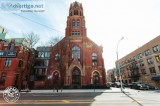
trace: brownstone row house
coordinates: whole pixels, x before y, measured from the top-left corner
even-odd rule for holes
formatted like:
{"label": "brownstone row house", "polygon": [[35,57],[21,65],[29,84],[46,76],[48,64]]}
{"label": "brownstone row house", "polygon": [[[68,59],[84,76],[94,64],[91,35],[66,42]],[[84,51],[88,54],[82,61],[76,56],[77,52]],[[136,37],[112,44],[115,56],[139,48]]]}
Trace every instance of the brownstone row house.
{"label": "brownstone row house", "polygon": [[[153,39],[147,43],[130,53],[117,61],[116,60],[116,65],[118,68],[118,64],[119,64],[122,76],[122,80],[124,83],[131,84],[133,82],[139,82],[152,85],[158,87],[160,87],[160,36],[157,36],[157,37]],[[118,76],[119,76],[119,74],[117,73]],[[118,79],[119,81],[119,77],[118,77]]]}
{"label": "brownstone row house", "polygon": [[[83,86],[94,84],[101,85],[99,86],[105,85],[106,81],[106,75],[104,65],[103,56],[102,58],[103,47],[99,46],[90,39],[87,36],[85,22],[85,18],[84,16],[82,4],[77,2],[73,2],[70,6],[69,12],[69,16],[67,18],[67,22],[65,36],[63,39],[51,48],[51,55],[48,69],[51,77],[52,82],[54,82],[54,80],[58,80],[61,86],[67,86],[73,88],[80,88]],[[55,79],[55,78],[58,74],[58,78]]]}
{"label": "brownstone row house", "polygon": [[31,73],[28,71],[32,69],[33,55],[31,54],[31,50],[29,49],[29,45],[25,39],[23,38],[5,39],[6,33],[3,33],[3,30],[0,34],[0,89],[3,89],[9,86],[15,86],[20,89],[23,87],[24,88],[27,86],[29,78],[29,74]]}

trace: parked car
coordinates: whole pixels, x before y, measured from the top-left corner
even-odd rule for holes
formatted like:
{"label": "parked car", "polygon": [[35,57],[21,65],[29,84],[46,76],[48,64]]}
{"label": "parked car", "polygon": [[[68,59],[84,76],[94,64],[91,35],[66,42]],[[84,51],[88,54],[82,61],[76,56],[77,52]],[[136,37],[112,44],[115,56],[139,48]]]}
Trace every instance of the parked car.
{"label": "parked car", "polygon": [[155,90],[155,87],[151,85],[147,84],[145,84],[148,88],[148,90]]}
{"label": "parked car", "polygon": [[134,89],[133,86],[135,87],[137,84],[142,84],[139,82],[132,82],[132,84],[130,86],[131,89]]}
{"label": "parked car", "polygon": [[[121,83],[119,82],[115,82],[114,85],[114,87],[120,88],[121,87]],[[124,84],[122,83],[123,88],[124,88]]]}
{"label": "parked car", "polygon": [[114,86],[114,83],[110,82],[107,82],[106,85],[112,87]]}
{"label": "parked car", "polygon": [[142,90],[148,90],[148,86],[147,86],[144,84],[136,83],[138,84],[134,84],[132,87],[133,89]]}

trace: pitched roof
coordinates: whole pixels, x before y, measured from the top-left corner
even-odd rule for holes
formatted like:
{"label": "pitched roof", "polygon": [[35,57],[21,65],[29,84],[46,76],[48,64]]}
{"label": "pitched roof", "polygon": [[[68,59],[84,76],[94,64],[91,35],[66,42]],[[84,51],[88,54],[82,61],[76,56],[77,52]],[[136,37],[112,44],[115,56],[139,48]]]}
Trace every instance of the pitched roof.
{"label": "pitched roof", "polygon": [[73,7],[75,4],[79,4],[77,5],[79,6],[82,4],[76,1],[72,3],[71,3]]}
{"label": "pitched roof", "polygon": [[16,40],[15,41],[16,46],[19,46],[23,44],[25,39],[25,38],[10,38],[8,39],[4,39],[7,41],[3,44],[5,45],[9,45],[8,44],[12,39]]}

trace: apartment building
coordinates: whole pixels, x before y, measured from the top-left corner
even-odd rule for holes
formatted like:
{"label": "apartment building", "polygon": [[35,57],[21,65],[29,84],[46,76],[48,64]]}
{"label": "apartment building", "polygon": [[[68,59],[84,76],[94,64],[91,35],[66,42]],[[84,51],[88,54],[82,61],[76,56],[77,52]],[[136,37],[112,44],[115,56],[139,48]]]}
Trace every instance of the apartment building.
{"label": "apartment building", "polygon": [[33,58],[32,51],[33,50],[29,49],[29,45],[25,38],[11,38],[13,39],[6,38],[6,33],[3,32],[6,31],[2,28],[0,28],[1,29],[0,36],[0,89],[4,89],[9,86],[15,86],[19,88],[19,91],[21,88],[25,88],[28,83],[29,79],[29,75],[32,68],[32,64],[34,59]]}
{"label": "apartment building", "polygon": [[[117,68],[119,63],[121,72],[122,80],[124,83],[131,84],[133,82],[138,82],[145,83],[158,87],[160,87],[160,35],[158,36],[142,46],[115,62]],[[118,74],[118,78],[119,80],[119,76]]]}
{"label": "apartment building", "polygon": [[37,51],[36,55],[37,53],[35,60],[34,68],[32,73],[31,76],[33,82],[31,87],[29,88],[44,88],[46,87],[47,79],[48,78],[51,76],[48,76],[48,68],[50,57],[50,47],[37,47],[37,48],[36,52]]}

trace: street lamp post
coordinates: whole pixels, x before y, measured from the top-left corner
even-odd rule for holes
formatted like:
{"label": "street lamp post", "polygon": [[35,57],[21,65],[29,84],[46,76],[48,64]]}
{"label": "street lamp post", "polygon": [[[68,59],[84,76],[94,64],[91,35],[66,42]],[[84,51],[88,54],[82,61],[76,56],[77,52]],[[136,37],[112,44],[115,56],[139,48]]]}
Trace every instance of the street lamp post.
{"label": "street lamp post", "polygon": [[117,57],[117,66],[119,74],[119,76],[121,87],[121,92],[123,92],[122,79],[120,70],[120,66],[118,60],[118,46],[120,42],[120,41],[124,39],[124,37],[123,37],[118,41],[117,48],[117,53],[116,51]]}

